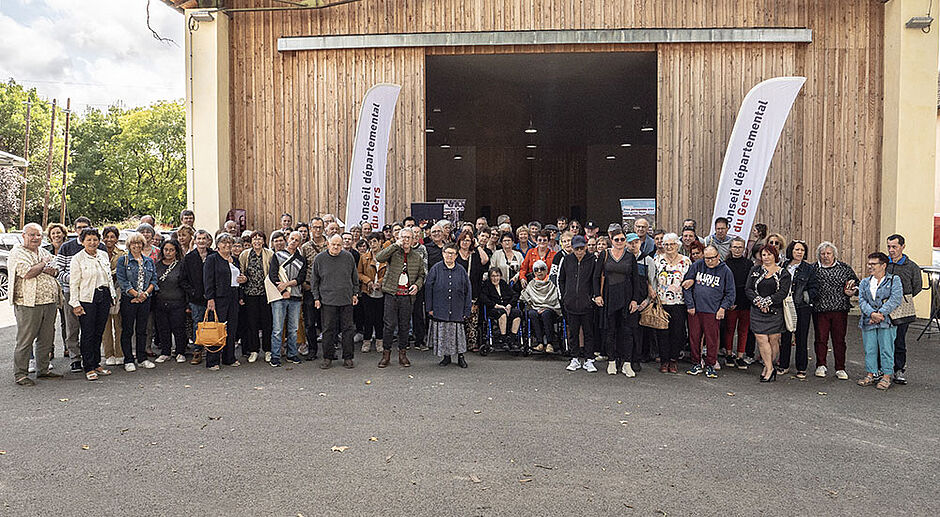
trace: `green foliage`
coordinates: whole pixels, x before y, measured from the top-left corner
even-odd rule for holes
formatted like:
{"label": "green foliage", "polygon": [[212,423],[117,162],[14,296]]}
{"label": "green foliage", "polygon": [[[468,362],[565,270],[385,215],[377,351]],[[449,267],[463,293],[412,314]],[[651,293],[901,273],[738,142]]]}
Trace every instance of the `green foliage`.
{"label": "green foliage", "polygon": [[[70,156],[68,186],[66,193],[68,221],[80,215],[89,216],[93,221],[118,220],[145,213],[153,214],[160,220],[172,219],[185,205],[185,112],[181,101],[155,103],[151,106],[128,109],[113,107],[106,110],[89,110],[82,114],[72,113],[70,132]],[[46,184],[51,103],[39,99],[34,90],[26,90],[12,80],[0,85],[0,149],[22,156],[25,136],[26,99],[32,100],[30,148],[27,194],[27,220],[41,220]],[[50,200],[50,220],[58,220],[62,183],[61,179],[64,143],[64,115],[57,105]],[[8,224],[19,218],[9,216],[10,210],[0,206],[0,220]]]}

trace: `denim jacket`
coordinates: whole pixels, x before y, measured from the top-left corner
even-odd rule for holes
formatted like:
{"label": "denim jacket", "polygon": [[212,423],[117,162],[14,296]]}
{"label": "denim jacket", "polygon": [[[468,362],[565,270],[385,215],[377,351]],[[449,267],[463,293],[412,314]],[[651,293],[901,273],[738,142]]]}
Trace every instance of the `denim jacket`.
{"label": "denim jacket", "polygon": [[[891,322],[889,314],[901,305],[903,298],[903,288],[901,278],[896,275],[887,274],[877,289],[875,299],[871,297],[870,285],[874,278],[870,276],[862,279],[859,288],[859,305],[861,312],[859,327],[863,330],[871,330],[881,328],[890,328]],[[875,325],[869,324],[869,318],[873,312],[878,312],[886,316],[881,323]]]}
{"label": "denim jacket", "polygon": [[[116,269],[117,281],[123,295],[130,296],[130,289],[136,289],[139,269],[141,266],[139,262],[128,253],[128,254],[119,258]],[[145,255],[142,256],[144,272],[144,291],[150,285],[154,285],[154,292],[158,289],[155,265],[152,259]]]}

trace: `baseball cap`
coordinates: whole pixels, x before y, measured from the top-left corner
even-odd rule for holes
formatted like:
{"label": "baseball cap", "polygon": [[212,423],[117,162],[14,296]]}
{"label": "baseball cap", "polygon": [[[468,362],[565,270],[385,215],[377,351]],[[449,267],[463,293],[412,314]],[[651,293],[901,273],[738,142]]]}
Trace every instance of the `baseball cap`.
{"label": "baseball cap", "polygon": [[581,248],[586,247],[587,243],[586,239],[582,235],[577,235],[572,238],[572,244],[571,244],[573,248]]}
{"label": "baseball cap", "polygon": [[587,229],[596,229],[599,227],[598,226],[595,221],[591,220],[590,220],[585,223],[584,228]]}
{"label": "baseball cap", "polygon": [[626,242],[632,242],[640,239],[636,233],[631,232],[631,233],[626,234]]}
{"label": "baseball cap", "polygon": [[550,224],[546,224],[543,229],[545,230],[552,231],[559,231],[559,229],[556,225]]}

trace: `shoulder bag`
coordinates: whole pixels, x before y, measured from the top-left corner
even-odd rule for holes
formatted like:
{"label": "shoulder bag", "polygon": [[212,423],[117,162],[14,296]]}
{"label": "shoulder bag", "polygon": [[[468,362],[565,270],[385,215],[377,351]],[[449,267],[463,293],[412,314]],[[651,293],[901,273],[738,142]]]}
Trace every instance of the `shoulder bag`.
{"label": "shoulder bag", "polygon": [[[793,283],[791,279],[791,284],[790,289],[787,295],[784,299],[782,303],[785,322],[785,326],[788,332],[794,332],[797,327],[797,313],[794,300],[792,296],[793,288]],[[779,270],[778,273],[774,275],[777,285],[778,291],[780,286],[779,275]]]}
{"label": "shoulder bag", "polygon": [[[891,325],[896,326],[913,322],[916,318],[916,308],[913,301],[913,296],[909,294],[904,294],[900,306],[889,314]],[[896,275],[892,275],[891,282],[893,288],[893,280]],[[888,300],[884,300],[883,303]]]}
{"label": "shoulder bag", "polygon": [[670,319],[669,315],[662,306],[661,302],[658,298],[641,311],[639,324],[643,326],[655,329],[662,330],[668,329]]}

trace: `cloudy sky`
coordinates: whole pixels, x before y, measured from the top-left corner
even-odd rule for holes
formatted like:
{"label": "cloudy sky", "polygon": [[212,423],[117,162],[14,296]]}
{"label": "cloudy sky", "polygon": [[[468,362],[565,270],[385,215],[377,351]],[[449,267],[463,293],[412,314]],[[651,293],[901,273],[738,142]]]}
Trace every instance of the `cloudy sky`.
{"label": "cloudy sky", "polygon": [[5,82],[11,78],[27,87],[35,87],[43,98],[58,98],[60,105],[65,105],[65,97],[71,97],[73,109],[83,110],[87,106],[102,108],[117,103],[130,107],[144,105],[163,99],[182,99],[185,95],[185,73],[183,45],[184,17],[158,0],[151,0],[151,26],[162,36],[175,40],[175,45],[157,41],[146,27],[146,0],[0,0],[0,81]]}

